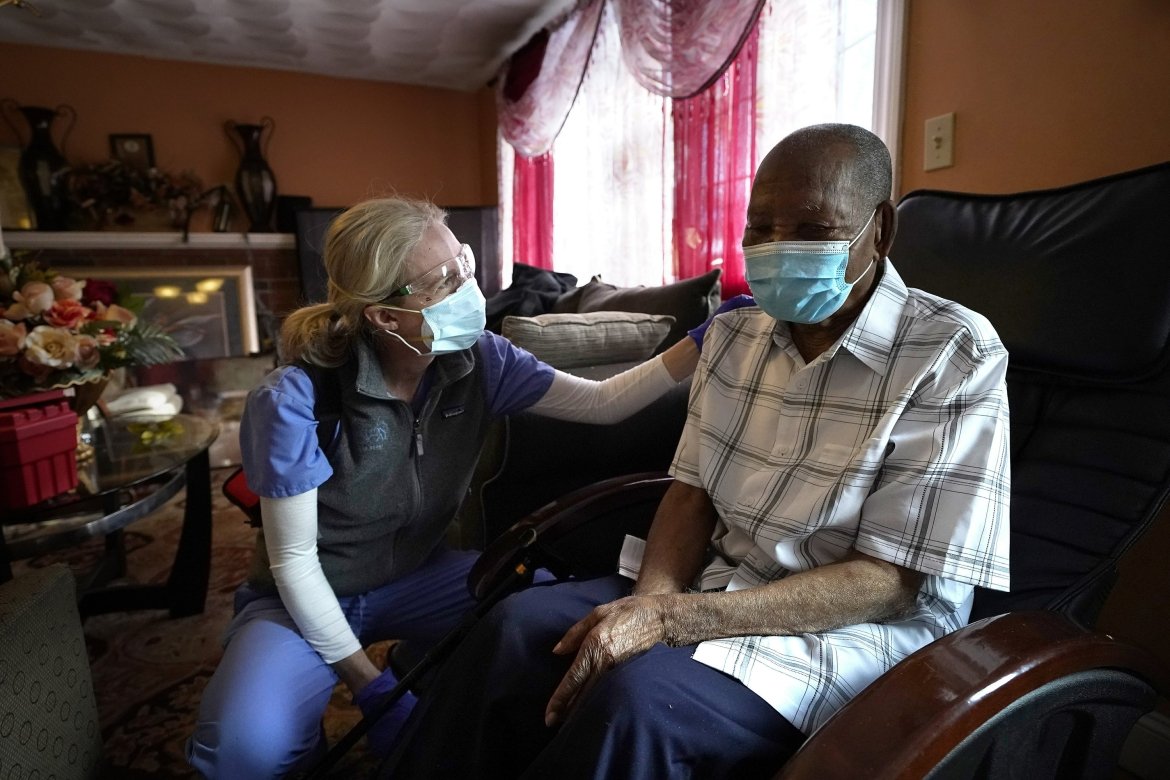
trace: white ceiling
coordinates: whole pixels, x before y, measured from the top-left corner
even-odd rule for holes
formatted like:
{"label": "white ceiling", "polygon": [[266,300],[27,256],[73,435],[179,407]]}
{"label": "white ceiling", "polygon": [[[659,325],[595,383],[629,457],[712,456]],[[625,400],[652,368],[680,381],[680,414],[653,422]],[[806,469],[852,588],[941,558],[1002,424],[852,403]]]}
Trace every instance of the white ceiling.
{"label": "white ceiling", "polygon": [[489,83],[503,61],[534,33],[573,6],[576,0],[0,0],[0,41],[140,55],[149,57],[301,71],[342,77],[471,90]]}

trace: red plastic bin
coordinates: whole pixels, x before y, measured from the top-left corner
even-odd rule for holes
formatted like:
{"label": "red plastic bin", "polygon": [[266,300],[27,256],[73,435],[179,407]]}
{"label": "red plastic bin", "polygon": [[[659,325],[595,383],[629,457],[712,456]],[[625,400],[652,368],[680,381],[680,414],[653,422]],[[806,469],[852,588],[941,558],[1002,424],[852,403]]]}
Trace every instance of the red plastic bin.
{"label": "red plastic bin", "polygon": [[32,505],[72,489],[77,485],[76,451],[77,441],[76,426],[77,416],[70,407],[65,390],[52,390],[8,399],[0,399],[0,510],[18,509]]}

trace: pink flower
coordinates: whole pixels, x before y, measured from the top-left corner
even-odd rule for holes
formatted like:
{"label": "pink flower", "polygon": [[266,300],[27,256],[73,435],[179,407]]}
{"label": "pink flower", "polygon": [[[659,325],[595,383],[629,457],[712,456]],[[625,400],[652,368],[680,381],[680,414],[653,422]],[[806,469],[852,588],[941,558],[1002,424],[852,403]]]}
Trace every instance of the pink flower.
{"label": "pink flower", "polygon": [[44,318],[47,323],[54,326],[71,329],[75,329],[92,314],[92,310],[85,306],[75,299],[59,299],[44,314]]}
{"label": "pink flower", "polygon": [[[13,294],[13,299],[28,313],[15,319],[23,319],[29,316],[35,316],[40,314],[51,307],[54,302],[54,293],[52,287],[42,282],[29,282],[24,284],[21,290]],[[9,311],[18,307],[12,306]]]}
{"label": "pink flower", "polygon": [[50,285],[57,301],[67,300],[80,301],[86,284],[85,280],[75,280],[67,277],[59,276],[51,281]]}
{"label": "pink flower", "polygon": [[12,321],[20,321],[28,318],[32,315],[23,304],[17,303],[13,303],[12,305],[0,310],[0,316]]}
{"label": "pink flower", "polygon": [[98,347],[98,340],[92,336],[83,334],[75,337],[76,339],[78,358],[75,365],[79,368],[84,370],[96,367],[98,365],[101,356]]}
{"label": "pink flower", "polygon": [[107,307],[99,303],[95,305],[97,314],[96,319],[106,321],[115,321],[127,327],[133,327],[137,320],[136,315],[129,310],[116,304],[112,304]]}
{"label": "pink flower", "polygon": [[23,323],[14,323],[5,319],[0,319],[0,357],[12,357],[18,355],[23,347],[27,332],[26,327]]}
{"label": "pink flower", "polygon": [[35,327],[26,337],[24,357],[31,363],[54,369],[64,369],[73,366],[78,358],[76,338],[67,330],[43,325]]}

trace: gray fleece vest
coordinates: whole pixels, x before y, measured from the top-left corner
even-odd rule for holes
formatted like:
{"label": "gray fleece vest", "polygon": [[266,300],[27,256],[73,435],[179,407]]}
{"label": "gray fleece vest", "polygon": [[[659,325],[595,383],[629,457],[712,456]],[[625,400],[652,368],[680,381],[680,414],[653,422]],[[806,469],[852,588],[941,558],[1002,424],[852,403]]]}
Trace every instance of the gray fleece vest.
{"label": "gray fleece vest", "polygon": [[[430,384],[417,417],[409,402],[390,396],[371,346],[362,341],[353,360],[326,375],[324,371],[317,374],[317,393],[336,393],[338,418],[333,439],[323,446],[334,473],[318,490],[318,555],[325,575],[337,596],[356,595],[377,588],[416,569],[443,540],[447,528],[465,497],[490,419],[478,347],[436,357],[430,370]],[[260,539],[257,552],[265,550]]]}

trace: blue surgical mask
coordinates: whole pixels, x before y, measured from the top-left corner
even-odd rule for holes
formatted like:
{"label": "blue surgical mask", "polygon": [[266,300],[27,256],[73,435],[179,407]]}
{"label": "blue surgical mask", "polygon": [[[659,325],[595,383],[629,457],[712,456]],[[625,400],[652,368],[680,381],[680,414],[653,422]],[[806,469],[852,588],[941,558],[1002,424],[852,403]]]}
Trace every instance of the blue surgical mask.
{"label": "blue surgical mask", "polygon": [[[487,302],[473,279],[463,283],[458,290],[435,304],[417,310],[391,306],[385,308],[418,313],[423,316],[422,340],[430,346],[429,354],[442,354],[461,351],[470,348],[482,334],[486,323],[485,306]],[[388,334],[396,337],[418,354],[423,354],[397,333],[386,329]]]}
{"label": "blue surgical mask", "polygon": [[860,276],[851,282],[845,281],[850,249],[865,232],[873,218],[873,214],[852,241],[779,241],[744,247],[747,282],[757,303],[766,313],[778,320],[804,324],[818,323],[828,318],[841,308],[857,281],[866,276],[873,267],[873,261]]}

